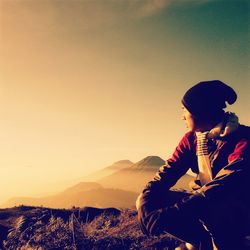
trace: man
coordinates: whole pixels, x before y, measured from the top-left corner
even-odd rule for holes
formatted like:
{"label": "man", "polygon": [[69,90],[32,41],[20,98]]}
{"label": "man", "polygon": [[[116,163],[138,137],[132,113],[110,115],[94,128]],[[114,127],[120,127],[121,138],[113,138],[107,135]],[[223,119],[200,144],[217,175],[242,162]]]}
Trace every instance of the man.
{"label": "man", "polygon": [[[223,82],[215,80],[198,83],[187,91],[182,99],[183,109],[183,118],[189,130],[181,140],[171,158],[167,160],[165,165],[160,168],[153,180],[148,183],[136,201],[139,223],[143,232],[148,235],[157,235],[168,232],[186,243],[175,249],[197,249],[240,250],[244,249],[244,237],[246,232],[248,211],[250,184],[250,127],[238,124],[238,117],[233,113],[225,112],[226,103],[233,104],[237,98],[235,91]],[[186,173],[189,168],[197,174],[197,178],[193,184],[191,192],[183,192],[170,190],[182,175]]]}

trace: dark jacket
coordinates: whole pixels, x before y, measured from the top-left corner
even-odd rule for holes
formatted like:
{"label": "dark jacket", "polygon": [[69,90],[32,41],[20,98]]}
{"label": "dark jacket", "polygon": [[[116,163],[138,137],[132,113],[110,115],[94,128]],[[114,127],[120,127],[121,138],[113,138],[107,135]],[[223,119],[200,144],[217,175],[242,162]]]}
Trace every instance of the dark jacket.
{"label": "dark jacket", "polygon": [[[225,196],[234,196],[241,199],[245,202],[249,203],[250,191],[250,127],[239,125],[239,128],[234,132],[226,137],[222,137],[215,140],[209,140],[209,156],[211,164],[213,179],[211,182],[201,187],[192,195],[178,204],[179,208],[191,212],[195,208],[202,208],[198,211],[201,211],[205,202],[212,201],[223,198]],[[197,142],[195,132],[189,132],[184,135],[171,158],[167,160],[165,165],[160,168],[153,180],[148,183],[144,189],[141,203],[144,204],[151,200],[149,198],[154,196],[159,192],[161,193],[168,190],[173,187],[180,177],[186,173],[189,168],[195,173],[199,174],[196,152]]]}

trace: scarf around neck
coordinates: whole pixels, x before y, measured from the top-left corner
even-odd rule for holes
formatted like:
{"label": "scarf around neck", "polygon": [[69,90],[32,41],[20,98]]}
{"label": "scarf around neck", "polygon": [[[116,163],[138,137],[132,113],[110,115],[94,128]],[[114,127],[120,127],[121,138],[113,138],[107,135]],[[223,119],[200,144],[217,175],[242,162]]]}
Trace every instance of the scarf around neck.
{"label": "scarf around neck", "polygon": [[226,112],[223,120],[219,123],[207,133],[207,139],[215,139],[221,137],[225,137],[237,130],[239,125],[239,121],[238,117],[235,113],[231,112]]}
{"label": "scarf around neck", "polygon": [[213,177],[212,175],[211,164],[209,157],[208,147],[207,143],[209,139],[213,139],[225,137],[237,130],[239,125],[239,120],[236,114],[231,112],[226,112],[225,115],[224,119],[213,128],[209,131],[201,132],[196,132],[197,142],[197,151],[196,151],[198,163],[199,171],[199,178],[201,182],[202,185],[204,185],[211,181],[212,181]]}

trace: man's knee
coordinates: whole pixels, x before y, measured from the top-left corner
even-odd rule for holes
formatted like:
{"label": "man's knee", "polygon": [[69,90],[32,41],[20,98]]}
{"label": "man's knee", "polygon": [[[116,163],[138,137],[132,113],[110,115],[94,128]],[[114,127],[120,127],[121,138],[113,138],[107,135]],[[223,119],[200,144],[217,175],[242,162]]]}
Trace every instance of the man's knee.
{"label": "man's knee", "polygon": [[140,227],[143,233],[150,235],[158,235],[163,232],[166,228],[175,226],[171,225],[177,223],[179,216],[178,211],[170,207],[184,197],[188,195],[187,193],[175,191],[168,191],[163,195],[150,195],[142,193],[138,197],[136,203],[138,214],[138,219]]}
{"label": "man's knee", "polygon": [[190,195],[189,193],[179,191],[175,191],[169,190],[164,193],[152,192],[153,193],[149,192],[141,193],[138,197],[136,201],[136,205],[137,211],[141,206],[146,205],[148,211],[153,211],[162,208],[167,207],[173,205],[177,202],[181,200],[183,198]]}
{"label": "man's knee", "polygon": [[162,209],[156,210],[148,213],[148,212],[143,211],[143,206],[142,209],[138,211],[138,218],[140,226],[141,229],[144,234],[149,235],[158,235],[162,233],[163,231],[163,227],[167,225],[168,223],[168,221],[163,219]]}

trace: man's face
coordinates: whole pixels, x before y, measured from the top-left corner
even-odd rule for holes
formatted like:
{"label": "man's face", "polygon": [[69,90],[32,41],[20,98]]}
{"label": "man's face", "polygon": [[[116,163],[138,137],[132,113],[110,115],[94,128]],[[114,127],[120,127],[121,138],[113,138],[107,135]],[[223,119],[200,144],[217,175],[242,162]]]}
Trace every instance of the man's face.
{"label": "man's face", "polygon": [[195,123],[195,120],[191,113],[183,106],[182,107],[183,112],[182,115],[182,121],[183,119],[185,123],[187,128],[190,130],[188,131],[194,131],[198,128],[197,127]]}

